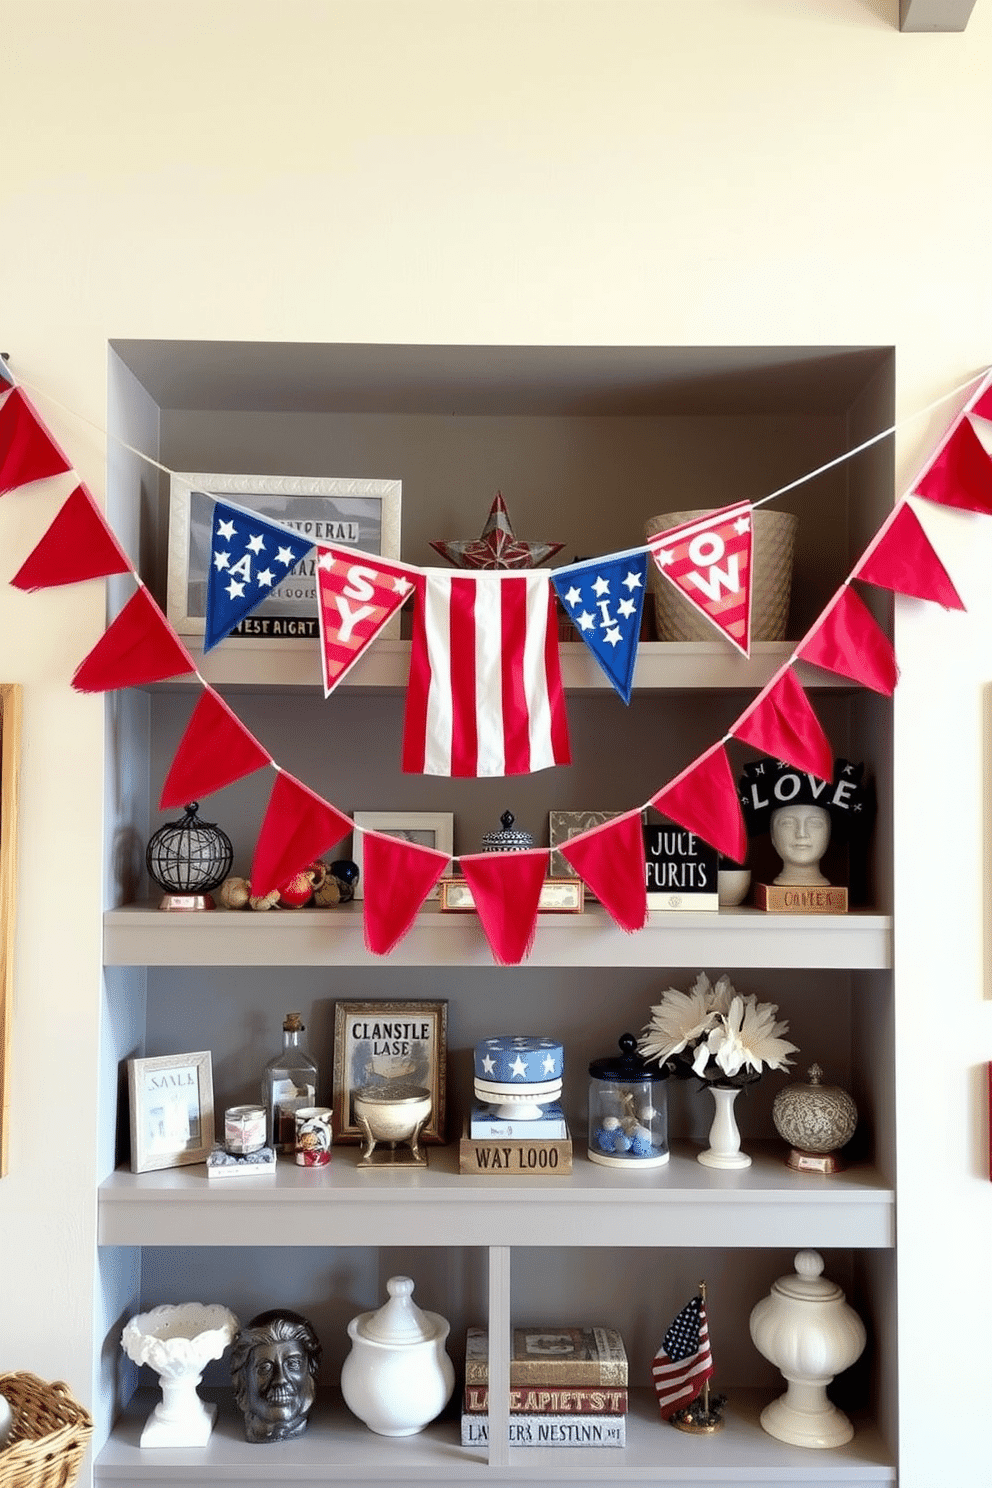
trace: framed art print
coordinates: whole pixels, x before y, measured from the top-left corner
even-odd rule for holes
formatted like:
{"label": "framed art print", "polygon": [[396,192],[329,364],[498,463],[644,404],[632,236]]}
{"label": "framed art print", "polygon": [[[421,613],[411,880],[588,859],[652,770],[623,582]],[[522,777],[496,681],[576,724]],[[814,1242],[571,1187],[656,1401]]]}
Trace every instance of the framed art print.
{"label": "framed art print", "polygon": [[368,1086],[382,1087],[391,1084],[428,1088],[431,1095],[431,1115],[420,1136],[423,1142],[437,1144],[445,1142],[447,1001],[338,1002],[335,1007],[333,1079],[334,1141],[355,1144],[365,1139],[356,1119],[353,1098],[355,1091]]}
{"label": "framed art print", "polygon": [[[214,496],[285,525],[316,542],[334,543],[391,558],[400,557],[401,484],[400,480],[320,477],[301,477],[182,472],[171,476],[167,597],[167,616],[179,635],[202,636],[204,632],[213,517]],[[312,549],[230,635],[252,639],[319,639],[316,556]],[[395,616],[382,630],[381,635],[399,637],[399,616]]]}
{"label": "framed art print", "polygon": [[204,1162],[214,1146],[214,1122],[211,1054],[208,1050],[192,1053],[128,1060],[128,1082],[130,1103],[131,1171],[138,1173]]}

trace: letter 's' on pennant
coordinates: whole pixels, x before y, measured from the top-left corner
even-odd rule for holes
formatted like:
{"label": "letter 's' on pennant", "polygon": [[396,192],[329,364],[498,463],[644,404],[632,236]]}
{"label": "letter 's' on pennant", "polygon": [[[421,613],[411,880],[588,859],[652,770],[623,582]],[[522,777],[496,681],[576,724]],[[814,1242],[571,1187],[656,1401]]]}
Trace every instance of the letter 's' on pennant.
{"label": "letter 's' on pennant", "polygon": [[536,927],[539,899],[549,863],[549,852],[542,849],[526,849],[514,852],[473,854],[459,858],[462,872],[471,890],[476,909],[495,961],[501,965],[517,965],[532,949]]}
{"label": "letter 's' on pennant", "polygon": [[739,502],[661,532],[649,539],[648,547],[660,572],[696,610],[712,623],[740,651],[748,657],[750,648],[753,509],[749,502]]}
{"label": "letter 's' on pennant", "polygon": [[0,496],[24,485],[69,471],[72,465],[62,453],[20,389],[15,386],[3,399],[0,409]]}
{"label": "letter 's' on pennant", "polygon": [[730,734],[754,747],[820,779],[831,781],[833,773],[833,750],[791,666],[787,665],[762,691],[758,697],[730,729]]}
{"label": "letter 's' on pennant", "polygon": [[409,930],[423,902],[445,872],[449,862],[448,854],[417,844],[412,844],[372,831],[366,831],[363,844],[364,893],[363,909],[365,942],[370,953],[380,956],[389,954]]}
{"label": "letter 's' on pennant", "polygon": [[141,685],[195,672],[195,662],[143,585],[134,594],[76,670],[71,685],[79,692],[100,692]]}
{"label": "letter 's' on pennant", "polygon": [[253,895],[263,896],[284,884],[294,875],[336,845],[353,827],[353,821],[285,771],[280,771],[277,775],[257,842],[251,867],[250,878]]}
{"label": "letter 's' on pennant", "polygon": [[208,687],[198,701],[182,738],[163,786],[159,802],[160,811],[181,806],[210,794],[272,762],[271,757],[215,691]]}
{"label": "letter 's' on pennant", "polygon": [[946,569],[937,555],[911,505],[905,499],[894,510],[865,552],[853,576],[878,587],[939,604],[948,609],[965,610],[964,605]]}
{"label": "letter 's' on pennant", "polygon": [[637,810],[620,816],[605,824],[570,839],[558,849],[604,906],[621,929],[632,933],[642,929],[647,922],[646,865],[641,811]]}
{"label": "letter 's' on pennant", "polygon": [[11,581],[13,586],[28,592],[132,571],[132,565],[86,488],[81,483],[70,494],[43,536]]}
{"label": "letter 's' on pennant", "polygon": [[891,696],[898,678],[898,668],[894,648],[863,602],[849,585],[844,585],[809,634],[796,649],[799,657],[834,673],[848,677],[865,686],[884,695]]}
{"label": "letter 's' on pennant", "polygon": [[748,842],[736,786],[724,745],[720,742],[709,749],[656,794],[650,803],[656,810],[701,838],[733,861],[742,863],[747,855]]}
{"label": "letter 's' on pennant", "polygon": [[374,556],[331,545],[317,544],[318,609],[325,697],[340,682],[386,623],[414,591],[414,585],[405,571]]}

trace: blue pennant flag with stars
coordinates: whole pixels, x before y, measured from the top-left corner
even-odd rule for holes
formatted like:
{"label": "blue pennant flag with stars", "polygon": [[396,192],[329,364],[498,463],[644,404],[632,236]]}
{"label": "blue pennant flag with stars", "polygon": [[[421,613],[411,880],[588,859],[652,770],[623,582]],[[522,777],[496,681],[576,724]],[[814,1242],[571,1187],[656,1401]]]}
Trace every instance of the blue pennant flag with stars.
{"label": "blue pennant flag with stars", "polygon": [[286,527],[220,501],[215,501],[206,605],[204,652],[208,651],[222,640],[280,584],[315,544]]}
{"label": "blue pennant flag with stars", "polygon": [[637,653],[646,582],[648,555],[646,551],[631,556],[605,557],[556,571],[551,576],[555,589],[570,618],[624,702],[629,704]]}

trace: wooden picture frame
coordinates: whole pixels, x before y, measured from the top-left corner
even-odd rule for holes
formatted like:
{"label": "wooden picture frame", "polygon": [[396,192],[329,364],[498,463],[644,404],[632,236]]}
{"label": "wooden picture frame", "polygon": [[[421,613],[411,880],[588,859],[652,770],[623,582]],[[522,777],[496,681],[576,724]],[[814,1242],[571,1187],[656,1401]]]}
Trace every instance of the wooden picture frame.
{"label": "wooden picture frame", "polygon": [[131,1172],[139,1173],[204,1162],[214,1147],[214,1116],[211,1054],[208,1050],[148,1058],[128,1059],[131,1149]]}
{"label": "wooden picture frame", "polygon": [[[453,854],[453,814],[440,812],[372,812],[355,810],[353,819],[357,827],[374,831],[448,853],[449,857]],[[359,867],[360,873],[355,893],[356,901],[364,898],[364,872],[363,831],[356,831],[353,838],[352,859]],[[436,885],[426,899],[437,901],[440,896],[440,890]]]}
{"label": "wooden picture frame", "polygon": [[22,699],[22,687],[15,683],[1,683],[0,688],[0,1179],[7,1174],[11,1068],[11,1035],[13,1015],[13,983],[16,906],[17,832]]}
{"label": "wooden picture frame", "polygon": [[[203,637],[215,496],[298,529],[303,535],[391,558],[399,558],[401,531],[401,484],[400,480],[323,477],[304,477],[178,472],[171,476],[169,527],[167,597],[167,616],[179,635]],[[230,635],[251,640],[299,641],[309,645],[319,637],[316,560],[312,551]],[[383,637],[400,637],[398,613],[379,632]]]}
{"label": "wooden picture frame", "polygon": [[431,1114],[419,1140],[433,1145],[444,1143],[446,1116],[447,1001],[347,1001],[336,1003],[333,1067],[334,1140],[343,1143],[360,1143],[365,1137],[355,1118],[352,1099],[354,1091],[367,1085],[406,1084],[426,1087],[431,1093]]}

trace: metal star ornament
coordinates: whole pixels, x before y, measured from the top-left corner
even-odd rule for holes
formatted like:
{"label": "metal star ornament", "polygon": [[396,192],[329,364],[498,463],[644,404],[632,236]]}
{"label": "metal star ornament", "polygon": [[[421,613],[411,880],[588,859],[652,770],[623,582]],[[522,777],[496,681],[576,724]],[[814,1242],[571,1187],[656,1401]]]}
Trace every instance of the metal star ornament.
{"label": "metal star ornament", "polygon": [[548,543],[526,542],[517,538],[510,523],[505,502],[499,491],[492,504],[488,519],[479,537],[473,540],[431,541],[430,546],[456,567],[472,569],[497,570],[530,569],[538,567],[562,549],[564,543]]}

